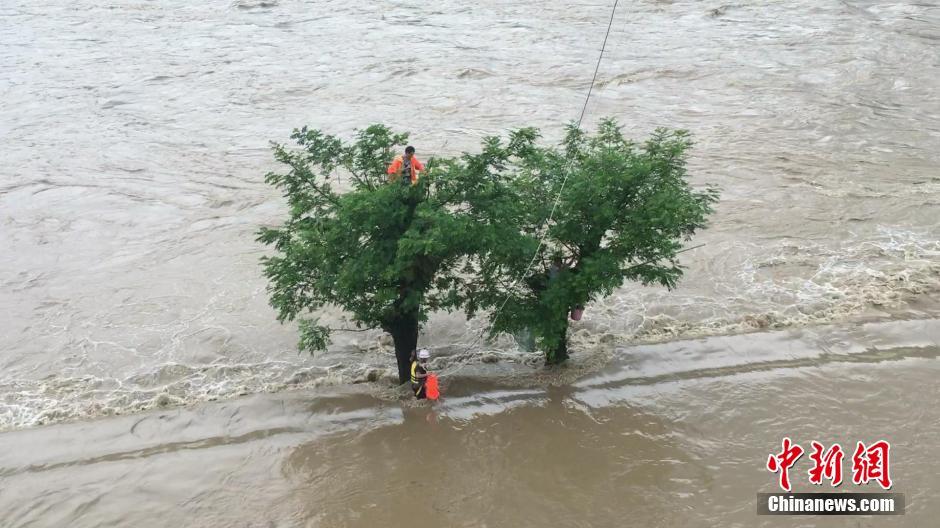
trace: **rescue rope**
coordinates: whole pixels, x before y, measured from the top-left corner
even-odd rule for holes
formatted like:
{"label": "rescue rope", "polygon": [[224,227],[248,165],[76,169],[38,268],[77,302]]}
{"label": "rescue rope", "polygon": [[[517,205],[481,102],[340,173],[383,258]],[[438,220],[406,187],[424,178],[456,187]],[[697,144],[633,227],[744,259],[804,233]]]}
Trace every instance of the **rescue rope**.
{"label": "rescue rope", "polygon": [[[611,31],[619,1],[615,0],[612,7],[607,29],[588,90],[575,128],[580,130],[597,78],[606,47]],[[564,167],[564,177],[557,193],[550,213],[543,226],[551,223],[556,211],[569,176],[572,159],[568,158]],[[512,284],[510,290],[514,289],[527,275],[538,258],[548,234],[547,228],[541,237],[534,253],[526,268]],[[508,293],[495,313],[492,322],[488,327],[492,327],[495,323],[510,297]],[[465,354],[476,345],[487,331],[486,326],[471,344],[460,353]],[[470,362],[459,365],[453,372],[438,374],[439,377],[449,376]]]}

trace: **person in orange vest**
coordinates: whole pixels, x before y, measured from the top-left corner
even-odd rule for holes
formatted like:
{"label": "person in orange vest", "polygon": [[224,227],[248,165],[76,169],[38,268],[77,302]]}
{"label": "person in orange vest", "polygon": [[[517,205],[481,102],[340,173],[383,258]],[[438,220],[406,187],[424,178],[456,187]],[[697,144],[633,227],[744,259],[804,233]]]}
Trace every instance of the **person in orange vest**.
{"label": "person in orange vest", "polygon": [[[395,158],[387,170],[390,182],[400,181],[404,184],[410,181],[411,185],[415,185],[418,180],[418,171],[423,171],[424,167],[414,154],[416,149],[412,146],[407,146],[404,155],[400,155]],[[408,175],[408,181],[401,176]]]}

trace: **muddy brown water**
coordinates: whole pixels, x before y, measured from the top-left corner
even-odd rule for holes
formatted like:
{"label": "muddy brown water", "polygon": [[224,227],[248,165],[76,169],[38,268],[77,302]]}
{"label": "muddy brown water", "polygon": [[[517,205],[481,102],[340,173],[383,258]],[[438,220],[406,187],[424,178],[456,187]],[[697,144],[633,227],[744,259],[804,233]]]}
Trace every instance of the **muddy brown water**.
{"label": "muddy brown water", "polygon": [[[0,509],[8,526],[624,526],[930,526],[940,509],[936,493],[940,397],[937,386],[940,327],[935,321],[865,324],[850,332],[832,328],[686,341],[625,349],[621,358],[574,383],[522,387],[457,378],[444,385],[445,398],[433,406],[381,399],[351,388],[281,393],[177,409],[6,433],[0,461]],[[909,503],[904,517],[757,518],[755,493],[776,490],[776,477],[762,467],[770,453],[779,451],[783,435],[807,446],[812,440],[849,446],[882,438],[892,441],[891,473],[894,491],[904,493]],[[806,459],[790,473],[796,491],[817,491],[806,479]],[[655,361],[667,349],[686,359],[667,366]],[[901,344],[891,349],[868,346],[885,341]],[[730,349],[750,360],[731,362]]]}
{"label": "muddy brown water", "polygon": [[[688,275],[675,292],[629,285],[587,307],[583,320],[572,324],[573,364],[562,372],[544,372],[509,338],[466,349],[483,326],[458,314],[435,315],[421,334],[441,370],[469,363],[444,380],[445,400],[432,409],[415,406],[384,383],[392,368],[391,350],[378,333],[339,334],[329,350],[314,357],[295,353],[296,328],[278,325],[267,303],[253,232],[284,217],[282,199],[262,182],[272,165],[268,140],[286,140],[293,126],[312,125],[342,135],[376,121],[410,131],[420,156],[456,154],[514,126],[540,126],[550,142],[579,111],[609,14],[609,2],[316,2],[288,0],[78,2],[7,0],[0,10],[0,526],[680,526],[933,526],[937,517],[937,322],[940,311],[940,4],[933,2],[815,1],[731,3],[706,0],[621,2],[585,122],[613,115],[638,139],[658,126],[689,128],[697,141],[689,166],[696,185],[715,182],[723,192],[711,227],[689,243],[706,245],[682,256]],[[908,495],[908,515],[896,518],[757,518],[754,493],[774,489],[763,463],[784,437],[824,443],[891,440],[896,490]],[[325,321],[341,326],[342,313],[325,313]]]}

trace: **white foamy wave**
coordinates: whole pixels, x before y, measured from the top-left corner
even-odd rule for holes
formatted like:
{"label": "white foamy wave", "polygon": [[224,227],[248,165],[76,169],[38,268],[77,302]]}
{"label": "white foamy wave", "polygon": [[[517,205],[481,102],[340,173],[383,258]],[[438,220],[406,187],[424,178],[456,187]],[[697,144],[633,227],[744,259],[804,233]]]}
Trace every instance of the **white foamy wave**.
{"label": "white foamy wave", "polygon": [[41,380],[13,380],[0,383],[0,430],[37,426],[77,419],[133,413],[155,408],[176,406],[248,395],[344,384],[391,380],[392,370],[362,364],[348,365],[341,363],[324,366],[304,366],[288,362],[265,362],[254,364],[191,366],[174,363],[161,365],[154,370],[121,380],[96,378],[92,376],[76,377],[51,376]]}
{"label": "white foamy wave", "polygon": [[[860,316],[890,317],[904,313],[911,303],[927,293],[940,291],[940,241],[927,233],[881,228],[878,236],[833,246],[808,242],[785,242],[773,247],[740,247],[737,253],[743,256],[736,262],[730,259],[719,261],[728,268],[714,271],[722,279],[709,295],[670,293],[646,289],[626,290],[609,304],[601,303],[592,322],[590,306],[584,324],[594,325],[600,331],[590,335],[586,343],[610,340],[621,342],[645,342],[710,335],[718,335],[832,322]],[[931,317],[939,314],[922,312],[913,315]]]}

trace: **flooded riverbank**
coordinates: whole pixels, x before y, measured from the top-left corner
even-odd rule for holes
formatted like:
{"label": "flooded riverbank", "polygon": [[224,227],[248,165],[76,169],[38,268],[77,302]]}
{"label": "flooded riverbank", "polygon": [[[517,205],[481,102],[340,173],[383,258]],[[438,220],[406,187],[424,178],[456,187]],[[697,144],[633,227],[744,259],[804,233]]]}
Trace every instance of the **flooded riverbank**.
{"label": "flooded riverbank", "polygon": [[[573,383],[516,388],[455,378],[446,387],[447,397],[434,406],[378,399],[363,391],[346,388],[256,396],[207,405],[6,433],[0,458],[0,505],[6,526],[374,526],[378,525],[445,526],[792,526],[794,519],[755,517],[755,493],[775,490],[777,477],[762,467],[785,435],[806,444],[813,440],[825,443],[891,439],[893,490],[907,495],[907,515],[893,518],[806,518],[801,526],[927,526],[937,514],[935,459],[939,456],[940,392],[936,383],[940,365],[940,323],[911,322],[867,325],[849,333],[832,328],[691,341],[619,350],[607,368]],[[795,491],[814,491],[802,471],[793,474]],[[906,346],[865,348],[861,344],[893,342],[900,337]],[[675,354],[667,367],[657,361],[668,350]],[[731,349],[746,362],[728,363]]]}

